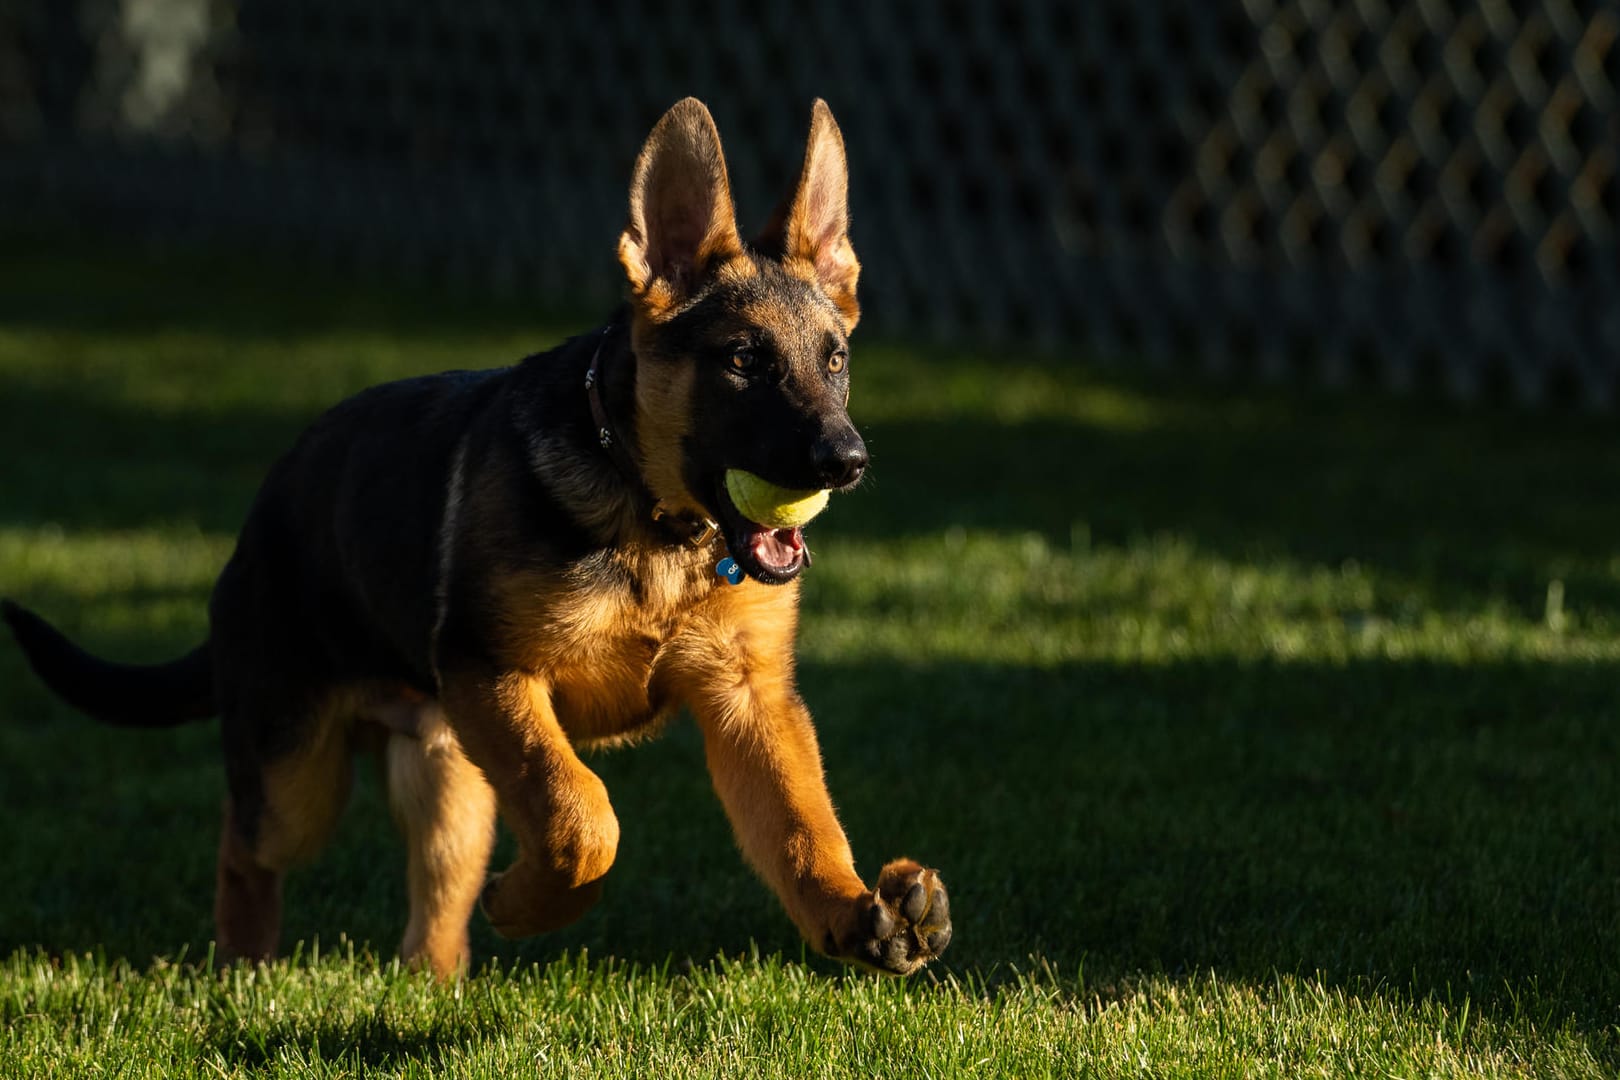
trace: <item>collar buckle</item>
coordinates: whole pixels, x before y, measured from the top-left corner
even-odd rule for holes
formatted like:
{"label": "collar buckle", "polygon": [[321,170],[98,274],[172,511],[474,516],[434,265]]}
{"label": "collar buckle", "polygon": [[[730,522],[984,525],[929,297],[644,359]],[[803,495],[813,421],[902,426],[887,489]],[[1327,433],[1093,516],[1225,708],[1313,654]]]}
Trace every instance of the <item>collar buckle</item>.
{"label": "collar buckle", "polygon": [[688,516],[671,514],[661,501],[652,508],[651,517],[653,521],[658,522],[668,520],[671,524],[678,523],[690,530],[685,542],[695,548],[705,547],[718,533],[718,524],[709,518],[701,518],[694,520]]}

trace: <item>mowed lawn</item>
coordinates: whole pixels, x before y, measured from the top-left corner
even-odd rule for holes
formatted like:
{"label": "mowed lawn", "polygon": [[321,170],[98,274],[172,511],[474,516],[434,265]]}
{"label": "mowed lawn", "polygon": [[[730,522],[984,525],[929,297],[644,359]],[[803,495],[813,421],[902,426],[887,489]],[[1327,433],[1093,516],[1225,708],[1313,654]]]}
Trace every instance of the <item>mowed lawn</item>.
{"label": "mowed lawn", "polygon": [[[647,745],[590,758],[611,790],[624,835],[603,903],[569,931],[512,944],[474,922],[478,972],[451,988],[399,971],[391,956],[403,925],[403,858],[372,769],[364,768],[336,843],[288,884],[284,962],[216,975],[208,968],[213,855],[223,786],[212,725],[137,733],[97,727],[49,698],[0,639],[0,1076],[101,1076],[1613,1076],[1620,1065],[1620,455],[1612,421],[1280,390],[1226,390],[1007,353],[944,350],[856,337],[854,411],[874,455],[870,480],[814,525],[800,650],[803,691],[818,719],[830,785],[864,873],[903,853],[940,867],[950,887],[957,936],[941,963],[905,983],[850,973],[812,955],[737,855],[688,720]],[[502,365],[592,324],[465,297],[398,293],[232,261],[65,254],[27,243],[0,262],[0,589],[119,659],[165,659],[203,638],[206,596],[266,465],[321,408],[370,383],[431,370]]]}

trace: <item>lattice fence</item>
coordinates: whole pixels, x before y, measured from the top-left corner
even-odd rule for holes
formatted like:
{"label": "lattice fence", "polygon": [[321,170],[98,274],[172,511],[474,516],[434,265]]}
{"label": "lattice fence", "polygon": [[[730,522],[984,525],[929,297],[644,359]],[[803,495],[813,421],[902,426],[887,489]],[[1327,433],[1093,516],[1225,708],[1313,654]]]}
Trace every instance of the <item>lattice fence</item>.
{"label": "lattice fence", "polygon": [[1620,9],[1612,0],[1127,2],[611,2],[562,6],[515,0],[410,5],[386,0],[0,0],[0,217],[52,211],[103,226],[274,245],[330,261],[464,279],[566,302],[608,305],[619,289],[611,255],[632,156],[656,115],[684,93],[704,97],[720,121],[744,218],[761,223],[794,172],[812,97],[829,99],[850,143],[855,232],[870,323],[937,340],[1033,340],[1074,353],[1219,372],[1613,404],[1620,368]]}

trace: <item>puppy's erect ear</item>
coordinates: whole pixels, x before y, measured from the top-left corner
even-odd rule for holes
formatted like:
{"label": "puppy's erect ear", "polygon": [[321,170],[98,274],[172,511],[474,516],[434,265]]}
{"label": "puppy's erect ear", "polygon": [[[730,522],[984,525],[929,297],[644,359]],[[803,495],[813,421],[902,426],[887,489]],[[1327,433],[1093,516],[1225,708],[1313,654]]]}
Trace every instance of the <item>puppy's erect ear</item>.
{"label": "puppy's erect ear", "polygon": [[855,295],[860,266],[848,237],[848,172],[843,137],[826,103],[819,98],[814,102],[803,167],[796,187],[755,243],[762,251],[779,253],[789,269],[820,284],[844,316],[847,331],[853,329],[861,312]]}
{"label": "puppy's erect ear", "polygon": [[710,113],[700,101],[689,97],[675,104],[655,125],[637,159],[630,188],[629,221],[619,240],[618,253],[636,301],[654,318],[669,313],[709,265],[742,252],[719,135]]}

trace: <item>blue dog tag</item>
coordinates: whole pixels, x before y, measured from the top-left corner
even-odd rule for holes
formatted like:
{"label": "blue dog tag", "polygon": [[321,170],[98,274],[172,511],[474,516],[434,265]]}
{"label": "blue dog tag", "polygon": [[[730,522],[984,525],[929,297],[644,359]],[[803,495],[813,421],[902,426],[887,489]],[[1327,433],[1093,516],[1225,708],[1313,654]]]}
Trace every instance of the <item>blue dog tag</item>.
{"label": "blue dog tag", "polygon": [[728,556],[719,561],[714,569],[717,575],[725,579],[730,585],[739,585],[743,579],[744,572],[734,558]]}

